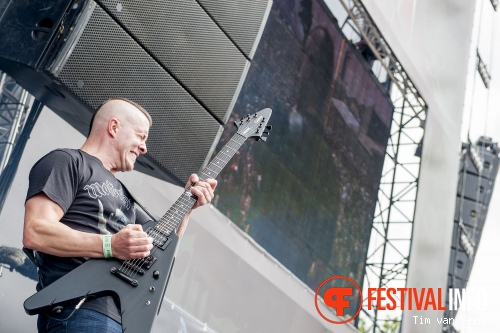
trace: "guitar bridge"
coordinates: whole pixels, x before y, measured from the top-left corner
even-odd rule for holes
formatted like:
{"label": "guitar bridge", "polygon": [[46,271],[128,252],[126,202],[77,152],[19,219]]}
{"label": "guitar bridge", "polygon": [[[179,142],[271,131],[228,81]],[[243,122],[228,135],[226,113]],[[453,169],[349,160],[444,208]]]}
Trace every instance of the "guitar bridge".
{"label": "guitar bridge", "polygon": [[130,277],[118,269],[114,267],[111,268],[111,273],[124,281],[128,283],[134,287],[137,287],[138,285],[138,281],[135,279],[130,278]]}

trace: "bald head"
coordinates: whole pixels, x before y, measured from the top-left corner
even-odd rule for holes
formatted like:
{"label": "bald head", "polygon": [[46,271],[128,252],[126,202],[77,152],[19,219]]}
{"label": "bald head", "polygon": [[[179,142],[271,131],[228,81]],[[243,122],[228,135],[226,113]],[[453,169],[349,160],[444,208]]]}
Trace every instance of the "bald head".
{"label": "bald head", "polygon": [[121,171],[129,171],[133,170],[136,160],[140,155],[148,153],[146,144],[151,124],[151,117],[144,109],[135,103],[125,99],[115,98],[104,103],[94,114],[91,124],[91,129],[88,137],[81,148],[81,150],[100,159],[104,167],[113,173]]}
{"label": "bald head", "polygon": [[107,127],[109,120],[116,118],[131,124],[137,122],[139,117],[146,117],[150,127],[152,124],[152,119],[150,115],[143,107],[136,103],[125,98],[114,98],[104,102],[94,113],[91,120],[89,131],[89,136],[93,133],[98,133]]}

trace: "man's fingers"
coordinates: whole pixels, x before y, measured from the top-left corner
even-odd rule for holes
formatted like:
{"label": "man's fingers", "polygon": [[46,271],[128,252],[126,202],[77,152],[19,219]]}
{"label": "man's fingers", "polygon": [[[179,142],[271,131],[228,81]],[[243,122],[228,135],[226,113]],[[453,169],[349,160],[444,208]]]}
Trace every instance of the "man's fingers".
{"label": "man's fingers", "polygon": [[113,248],[113,253],[116,253],[116,256],[121,259],[130,259],[143,258],[149,255],[153,247],[153,238],[149,236],[146,232],[144,232],[141,225],[129,224],[113,236],[112,244]]}
{"label": "man's fingers", "polygon": [[197,201],[194,208],[204,205],[211,202],[214,197],[214,191],[217,185],[217,181],[211,178],[204,180],[200,180],[197,174],[192,174],[189,178],[187,185],[186,183],[186,188],[191,187],[191,193],[197,197]]}
{"label": "man's fingers", "polygon": [[153,248],[153,243],[152,245],[153,238],[149,237],[146,238],[136,239],[137,244],[129,248],[130,258],[133,259],[140,258],[144,258],[150,255],[151,251]]}
{"label": "man's fingers", "polygon": [[129,238],[136,239],[145,239],[148,237],[147,233],[143,231],[142,225],[138,224],[128,224],[120,231],[127,233],[129,236]]}
{"label": "man's fingers", "polygon": [[197,184],[195,183],[199,182],[199,178],[197,174],[191,174],[187,183],[186,184],[185,188],[187,188],[193,184]]}
{"label": "man's fingers", "polygon": [[142,226],[143,225],[137,224],[128,224],[123,228],[126,228],[137,231],[143,231]]}
{"label": "man's fingers", "polygon": [[198,200],[202,200],[210,202],[213,197],[214,197],[213,191],[209,186],[208,188],[204,186],[197,186],[192,188],[192,193],[198,197]]}
{"label": "man's fingers", "polygon": [[213,179],[209,178],[211,179],[206,179],[205,182],[209,184],[212,190],[216,190],[215,189],[217,186],[217,182],[218,184],[217,180]]}

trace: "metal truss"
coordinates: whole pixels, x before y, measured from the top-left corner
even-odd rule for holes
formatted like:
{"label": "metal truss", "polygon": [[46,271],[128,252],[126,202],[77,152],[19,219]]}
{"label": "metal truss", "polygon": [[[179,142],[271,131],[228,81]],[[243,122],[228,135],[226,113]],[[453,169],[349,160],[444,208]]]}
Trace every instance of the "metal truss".
{"label": "metal truss", "polygon": [[8,162],[12,152],[12,150],[25,124],[27,116],[30,110],[29,106],[32,102],[33,98],[29,93],[20,86],[10,77],[4,73],[0,72],[0,174],[1,174]]}
{"label": "metal truss", "polygon": [[386,87],[394,105],[394,111],[375,212],[365,269],[365,275],[363,283],[363,293],[364,299],[361,317],[372,333],[387,331],[386,325],[393,327],[402,321],[402,312],[395,310],[388,312],[377,308],[375,303],[368,311],[368,288],[404,288],[406,283],[410,253],[419,176],[423,137],[427,106],[402,65],[362,4],[360,0],[338,0],[347,13],[347,17],[342,29],[351,28],[359,39],[351,41],[356,45],[367,45],[373,56],[372,70],[384,87]]}
{"label": "metal truss", "polygon": [[487,66],[480,56],[479,49],[476,49],[477,63],[477,70],[486,88],[489,89],[490,85],[491,77],[491,75],[488,70]]}

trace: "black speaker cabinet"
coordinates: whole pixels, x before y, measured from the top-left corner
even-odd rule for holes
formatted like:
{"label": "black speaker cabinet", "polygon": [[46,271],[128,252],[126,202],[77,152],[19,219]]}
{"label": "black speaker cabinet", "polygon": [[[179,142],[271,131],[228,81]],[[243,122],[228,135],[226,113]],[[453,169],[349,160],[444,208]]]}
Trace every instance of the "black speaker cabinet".
{"label": "black speaker cabinet", "polygon": [[163,66],[189,91],[222,123],[226,122],[234,104],[244,79],[250,63],[203,9],[195,0],[170,1],[160,0],[139,1],[135,0],[119,0],[120,7],[115,0],[98,0],[105,10],[150,54]]}
{"label": "black speaker cabinet", "polygon": [[239,48],[248,58],[252,59],[263,31],[264,26],[261,22],[266,22],[272,6],[272,2],[268,0],[237,0],[225,1],[203,0],[197,0],[199,4],[203,7],[227,35]]}
{"label": "black speaker cabinet", "polygon": [[[468,281],[464,280],[461,279],[457,277],[450,274],[448,274],[448,279],[447,289],[448,289],[453,288],[459,289],[466,288],[467,284]],[[446,302],[444,302],[448,305],[449,298],[449,294],[448,290],[447,290],[446,295]]]}
{"label": "black speaker cabinet", "polygon": [[487,215],[488,209],[488,205],[482,203],[467,199],[465,197],[457,196],[455,214],[454,221],[459,221],[460,217],[466,225],[471,227],[478,226],[483,227]]}
{"label": "black speaker cabinet", "polygon": [[478,177],[477,175],[466,173],[461,172],[459,175],[459,181],[458,185],[457,196],[465,198],[469,200],[479,202],[485,204],[489,204],[490,199],[493,188],[494,181],[486,178]]}
{"label": "black speaker cabinet", "polygon": [[472,268],[472,264],[471,260],[468,255],[464,252],[459,250],[452,249],[451,252],[450,261],[449,272],[454,279],[459,281],[462,285],[467,283]]}
{"label": "black speaker cabinet", "polygon": [[[499,163],[498,152],[498,145],[492,141],[492,138],[481,136],[476,142],[475,144],[467,143],[463,143],[463,148],[468,150],[461,160],[460,171],[465,171],[471,174],[479,175],[483,178],[491,179],[495,179],[498,172]],[[479,163],[481,170],[477,168]]]}
{"label": "black speaker cabinet", "polygon": [[223,126],[229,117],[249,66],[249,61],[213,20],[209,14],[194,0],[172,1],[126,1],[54,0],[16,1],[0,0],[0,69],[15,78],[17,82],[82,133],[86,135],[93,110],[105,100],[117,96],[130,98],[145,107],[154,118],[148,142],[148,154],[137,162],[137,170],[176,183],[184,183],[190,173],[199,171],[207,162],[222,132]]}

